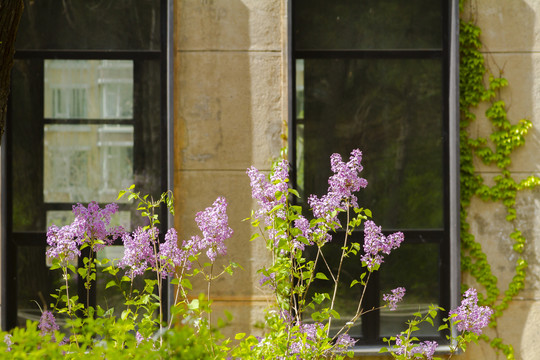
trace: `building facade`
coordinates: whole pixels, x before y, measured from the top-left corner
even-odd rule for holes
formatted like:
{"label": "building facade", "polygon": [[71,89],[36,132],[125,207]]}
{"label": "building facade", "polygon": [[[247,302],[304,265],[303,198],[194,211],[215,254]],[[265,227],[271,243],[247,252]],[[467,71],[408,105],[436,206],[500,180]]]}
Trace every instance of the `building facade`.
{"label": "building facade", "polygon": [[[343,28],[332,28],[314,13],[302,14],[301,1],[279,0],[179,0],[159,3],[169,11],[163,18],[172,21],[160,35],[167,46],[165,66],[168,85],[161,87],[161,97],[170,97],[170,107],[161,107],[161,117],[167,117],[171,126],[151,139],[160,143],[172,136],[160,153],[170,153],[166,161],[176,202],[176,216],[171,220],[183,240],[198,232],[194,214],[210,205],[220,195],[229,201],[228,215],[234,235],[227,244],[226,261],[235,261],[243,267],[231,276],[220,277],[212,286],[212,298],[217,316],[230,312],[234,318],[225,333],[261,331],[254,325],[264,319],[264,311],[272,301],[272,295],[259,284],[259,270],[271,261],[263,242],[249,241],[254,230],[246,220],[254,206],[246,170],[252,166],[269,173],[272,161],[282,156],[282,149],[287,146],[297,186],[301,168],[298,139],[308,139],[302,122],[317,112],[330,117],[348,113],[309,106],[325,88],[338,98],[327,97],[318,103],[356,104],[351,116],[358,117],[354,125],[369,123],[370,128],[347,128],[337,120],[332,126],[345,133],[387,131],[380,123],[397,119],[389,136],[399,142],[405,135],[439,139],[440,164],[424,157],[424,170],[441,169],[428,174],[430,181],[424,183],[410,175],[390,173],[407,184],[396,192],[415,191],[415,199],[394,198],[413,210],[424,192],[441,193],[439,203],[418,205],[430,208],[428,216],[441,212],[441,221],[422,222],[428,215],[421,213],[410,228],[388,222],[388,229],[408,230],[415,244],[426,245],[417,261],[438,260],[420,271],[433,275],[432,285],[418,290],[417,297],[435,288],[435,300],[449,308],[457,303],[459,282],[476,285],[468,272],[461,275],[456,265],[459,260],[458,221],[455,217],[458,184],[451,174],[459,151],[455,142],[458,123],[457,90],[456,42],[457,2],[409,1],[411,14],[426,11],[412,26],[395,21],[396,32],[404,25],[409,33],[388,40],[384,38],[334,49],[328,55],[312,55],[316,42],[299,49],[300,38],[294,30],[310,29],[320,39],[326,31],[335,38],[346,37]],[[101,61],[93,52],[91,64],[59,62],[74,60],[68,56],[45,63],[43,118],[49,119],[43,135],[45,140],[72,136],[73,129],[57,123],[67,118],[101,118],[112,123],[107,126],[85,123],[86,134],[63,147],[50,147],[43,154],[43,203],[88,201],[79,186],[84,177],[84,188],[106,201],[116,189],[119,173],[108,171],[122,163],[121,173],[141,174],[133,154],[138,132],[122,122],[137,118],[137,110],[149,115],[153,110],[134,107],[129,101],[145,78],[130,78],[132,66],[161,57],[158,53],[131,60],[122,55]],[[493,0],[467,0],[461,17],[472,18],[482,31],[483,53],[491,73],[508,78],[509,86],[501,90],[512,123],[524,117],[533,123],[525,142],[512,156],[511,173],[518,180],[540,173],[540,111],[534,97],[540,90],[539,54],[540,46],[540,4],[532,0],[515,0],[511,4]],[[519,226],[527,240],[523,256],[529,265],[525,285],[499,319],[497,328],[486,330],[490,337],[499,337],[514,347],[516,359],[535,359],[540,346],[536,340],[540,329],[539,261],[535,250],[540,247],[540,189],[520,191],[517,198],[517,221],[508,223],[504,206],[474,197],[468,214],[471,230],[487,255],[502,295],[513,277],[516,258],[509,235]],[[69,69],[84,65],[87,72],[95,71],[95,88],[65,85],[56,69]],[[422,119],[441,118],[438,130],[398,127],[402,124],[419,125],[402,117],[411,111],[391,114],[408,103],[422,109],[413,115]],[[456,358],[469,359],[500,359],[504,358],[483,341]],[[331,81],[342,75],[344,79],[356,78],[371,86],[357,93],[337,92],[338,86]],[[339,55],[358,65],[340,73],[334,65],[317,72],[315,59],[333,59]],[[367,2],[365,21],[376,19],[392,32],[392,23],[375,1]],[[491,131],[482,106],[475,111],[478,117],[472,128],[472,136],[486,136]],[[498,170],[474,160],[478,173],[491,185]],[[382,58],[387,62],[407,60],[412,64],[396,70],[381,63],[368,63]],[[361,76],[362,72],[380,79],[399,71],[416,75],[395,77],[385,83]],[[366,344],[358,349],[358,357],[367,358],[380,344]],[[99,169],[100,178],[89,177],[85,166]],[[11,189],[3,185],[3,214],[10,213],[4,198]],[[373,322],[382,335],[385,313]],[[2,268],[5,272],[7,238],[2,243]],[[433,21],[434,28],[414,27],[424,19]],[[7,311],[9,294],[2,296],[1,311]],[[323,168],[321,158],[301,158]],[[101,110],[87,105],[83,98],[99,102]],[[63,216],[56,212],[66,209],[52,206],[50,216]],[[388,155],[396,165],[399,149]],[[420,43],[409,45],[403,41],[419,38]],[[436,72],[429,80],[412,81]],[[388,211],[388,220],[402,215]],[[375,206],[385,201],[368,197]],[[429,101],[439,101],[437,107],[429,109]],[[383,197],[392,195],[390,190],[382,188]],[[372,24],[374,37],[382,31]],[[163,188],[171,185],[165,180],[158,180]],[[384,275],[379,281],[382,290],[386,285]],[[320,34],[309,23],[320,24]],[[415,147],[402,146],[413,155]],[[5,144],[1,163],[6,164]],[[431,90],[426,84],[441,83]],[[2,216],[4,230],[9,218]],[[76,55],[79,62],[89,55]],[[408,266],[396,260],[393,266]],[[441,40],[434,43],[427,34]],[[157,51],[156,44],[145,50]],[[70,107],[60,100],[69,98]],[[387,143],[377,137],[374,143]],[[351,149],[340,154],[347,157]],[[410,305],[421,306],[420,300]]]}

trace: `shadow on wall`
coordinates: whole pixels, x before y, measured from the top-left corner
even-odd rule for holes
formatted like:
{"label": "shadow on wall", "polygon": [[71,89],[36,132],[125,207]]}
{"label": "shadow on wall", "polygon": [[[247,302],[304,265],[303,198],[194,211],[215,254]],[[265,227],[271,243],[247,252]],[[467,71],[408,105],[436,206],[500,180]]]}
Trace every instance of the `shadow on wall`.
{"label": "shadow on wall", "polygon": [[[175,65],[175,193],[177,208],[175,224],[183,240],[200,233],[194,220],[195,214],[207,207],[219,196],[224,196],[229,204],[228,209],[229,223],[234,231],[233,237],[226,242],[228,255],[214,268],[221,273],[221,265],[231,261],[239,263],[244,270],[236,269],[232,277],[226,274],[211,283],[211,295],[214,311],[213,320],[224,317],[225,310],[233,315],[232,326],[224,330],[228,335],[248,330],[252,324],[252,298],[254,290],[252,259],[253,243],[248,242],[251,234],[249,222],[241,222],[250,214],[251,198],[246,170],[252,163],[252,106],[250,55],[249,11],[242,1],[203,1],[182,1],[176,9]],[[206,291],[206,283],[200,279],[194,281],[193,295]]]}

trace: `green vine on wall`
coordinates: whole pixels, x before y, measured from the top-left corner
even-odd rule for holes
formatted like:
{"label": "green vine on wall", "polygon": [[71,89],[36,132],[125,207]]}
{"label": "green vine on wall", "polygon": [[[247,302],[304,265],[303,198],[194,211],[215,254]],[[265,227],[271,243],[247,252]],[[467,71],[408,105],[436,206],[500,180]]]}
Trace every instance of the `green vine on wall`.
{"label": "green vine on wall", "polygon": [[[464,19],[463,6],[466,0],[460,0],[460,10],[462,15],[460,21],[460,142],[461,172],[460,176],[461,196],[461,270],[468,273],[480,284],[485,287],[487,296],[480,298],[484,305],[490,305],[495,311],[491,326],[497,329],[497,319],[501,316],[511,300],[523,289],[526,275],[527,263],[522,255],[526,242],[521,230],[517,229],[515,204],[518,191],[533,188],[540,185],[540,177],[530,176],[521,182],[516,182],[508,169],[511,163],[510,156],[515,149],[525,143],[525,137],[533,124],[528,120],[523,119],[512,125],[508,118],[505,103],[501,97],[501,89],[508,86],[508,81],[499,74],[493,75],[487,69],[484,56],[480,51],[482,44],[480,40],[481,30],[474,23],[474,19]],[[471,199],[476,196],[485,201],[500,202],[505,206],[507,213],[506,220],[512,224],[514,229],[509,236],[513,243],[513,249],[517,255],[514,276],[501,298],[496,276],[492,271],[486,255],[470,230],[468,215]],[[493,131],[488,137],[472,137],[469,128],[476,119],[474,111],[480,103],[488,103],[488,108],[485,113],[485,118],[491,122]],[[484,164],[496,167],[499,173],[494,179],[494,186],[485,185],[482,175],[476,171],[473,160],[476,156]],[[508,359],[514,359],[514,351],[512,345],[504,343],[499,337],[491,338],[483,334],[482,339],[490,343],[492,347],[503,352]]]}

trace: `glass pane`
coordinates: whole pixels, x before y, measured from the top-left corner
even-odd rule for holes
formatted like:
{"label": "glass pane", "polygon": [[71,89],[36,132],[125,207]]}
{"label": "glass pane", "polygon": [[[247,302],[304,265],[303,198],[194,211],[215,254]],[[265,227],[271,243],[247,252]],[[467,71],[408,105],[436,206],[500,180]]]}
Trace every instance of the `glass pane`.
{"label": "glass pane", "polygon": [[[331,333],[335,334],[349,321],[355,316],[361,296],[363,288],[359,285],[350,287],[352,281],[359,278],[363,270],[360,265],[357,257],[352,256],[344,259],[334,308],[340,315],[340,319],[332,319]],[[343,233],[333,235],[333,241],[325,245],[323,249],[324,255],[329,266],[332,270],[333,274],[337,274],[342,251],[341,247],[343,243]],[[332,280],[315,280],[311,286],[308,298],[310,298],[316,293],[327,293],[332,299],[334,284]],[[355,322],[348,332],[349,335],[356,338],[362,337],[362,317]],[[328,279],[332,279],[327,267],[320,257],[315,271],[324,273]],[[304,256],[310,260],[314,260],[316,255],[316,249],[312,248],[305,249]],[[314,310],[308,309],[305,313],[306,320],[311,320],[310,314]],[[330,302],[325,302],[322,307],[329,307]],[[316,305],[315,310],[321,310]]]}
{"label": "glass pane", "polygon": [[360,1],[340,0],[298,0],[293,2],[294,20],[294,36],[296,49],[300,50],[317,49],[401,49],[442,48],[442,1],[424,0],[364,0]]}
{"label": "glass pane", "polygon": [[[405,244],[385,258],[384,262],[380,268],[380,306],[386,305],[381,296],[398,287],[406,287],[406,293],[402,302],[398,304],[396,311],[389,311],[388,308],[381,309],[380,336],[393,336],[406,329],[405,321],[412,318],[412,313],[419,312],[426,315],[430,305],[439,305],[439,244]],[[420,331],[416,332],[415,336],[436,335],[440,320],[439,317],[433,327],[428,323],[420,325]]]}
{"label": "glass pane", "polygon": [[364,153],[362,174],[369,182],[368,187],[359,193],[359,206],[371,209],[376,223],[386,229],[429,228],[443,228],[443,151],[444,147],[443,128],[442,61],[435,59],[415,60],[305,59],[304,64],[304,87],[305,95],[304,118],[297,130],[299,135],[303,134],[303,153],[299,151],[298,156],[303,156],[303,175],[298,175],[300,182],[298,187],[304,190],[304,198],[309,194],[323,195],[327,191],[330,172],[330,154],[338,152],[347,160],[352,149],[358,148]]}
{"label": "glass pane", "polygon": [[46,124],[44,131],[44,180],[43,195],[45,202],[57,202],[70,203],[95,201],[102,202],[111,202],[116,201],[119,191],[133,184],[133,125],[66,125]]}
{"label": "glass pane", "polygon": [[30,0],[24,0],[24,10],[17,37],[17,49],[71,49],[160,50],[160,5],[164,2],[152,0],[116,0],[112,1],[92,0],[73,0],[69,1],[47,0],[34,1]]}
{"label": "glass pane", "polygon": [[131,119],[133,115],[133,61],[129,60],[45,60],[44,91],[44,117],[51,119]]}
{"label": "glass pane", "polygon": [[41,60],[15,60],[12,75],[12,89],[11,94],[12,102],[9,129],[6,134],[11,141],[11,162],[12,170],[10,174],[11,194],[13,199],[11,212],[13,227],[13,231],[43,231],[45,227],[45,217],[43,199],[43,138],[42,109],[39,102],[43,91],[40,86],[43,82],[43,65]]}
{"label": "glass pane", "polygon": [[[27,319],[39,320],[41,313],[40,309],[50,308],[50,304],[56,301],[50,294],[55,294],[57,289],[66,284],[62,277],[62,273],[60,269],[51,271],[45,255],[46,250],[45,246],[19,246],[17,258],[17,291],[18,293],[17,326],[25,326]],[[75,295],[77,292],[77,276],[72,275],[69,284],[70,295]],[[59,318],[60,325],[63,319]]]}

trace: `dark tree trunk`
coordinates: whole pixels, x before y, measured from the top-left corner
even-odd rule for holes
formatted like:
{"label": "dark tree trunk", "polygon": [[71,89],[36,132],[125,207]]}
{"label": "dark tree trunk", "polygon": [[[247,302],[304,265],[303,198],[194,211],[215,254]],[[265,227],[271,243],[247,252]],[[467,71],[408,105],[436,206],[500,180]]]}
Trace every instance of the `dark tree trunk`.
{"label": "dark tree trunk", "polygon": [[7,111],[7,106],[10,87],[10,78],[15,48],[15,42],[17,31],[23,8],[23,0],[0,0],[0,146],[4,131]]}

